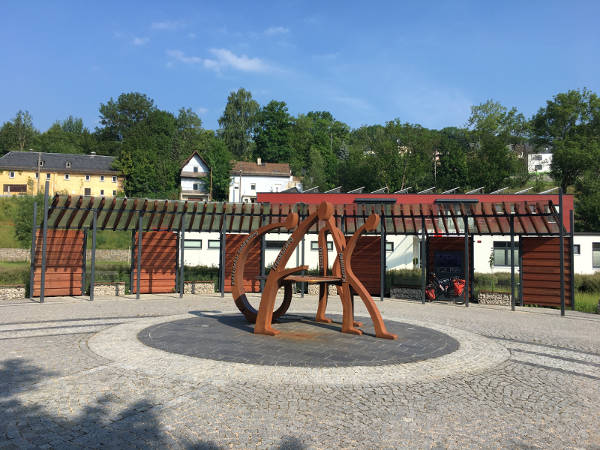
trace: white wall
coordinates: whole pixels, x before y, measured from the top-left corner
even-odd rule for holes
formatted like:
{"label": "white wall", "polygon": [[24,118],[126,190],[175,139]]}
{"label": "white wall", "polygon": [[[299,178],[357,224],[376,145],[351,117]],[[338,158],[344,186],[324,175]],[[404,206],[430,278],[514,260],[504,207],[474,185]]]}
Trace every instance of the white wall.
{"label": "white wall", "polygon": [[209,169],[207,165],[203,163],[201,159],[198,156],[194,155],[194,157],[182,168],[182,172],[194,172],[194,167],[198,167],[198,173],[204,173],[209,174]]}
{"label": "white wall", "polygon": [[592,262],[592,255],[593,243],[600,243],[600,234],[579,234],[575,233],[574,244],[580,246],[580,254],[574,254],[574,264],[576,269],[576,273],[583,274],[592,274],[600,272],[600,268],[594,268]]}
{"label": "white wall", "polygon": [[[288,188],[292,180],[291,176],[280,177],[272,176],[266,176],[242,175],[241,200],[240,199],[240,175],[232,175],[230,179],[229,198],[229,202],[240,202],[245,199],[255,198],[257,192],[280,192]],[[255,189],[251,189],[253,184],[255,185]]]}
{"label": "white wall", "polygon": [[[534,154],[528,154],[528,173],[546,173],[550,172],[551,168],[552,158],[553,157],[552,153],[538,153]],[[537,164],[542,166],[542,169],[536,169]]]}

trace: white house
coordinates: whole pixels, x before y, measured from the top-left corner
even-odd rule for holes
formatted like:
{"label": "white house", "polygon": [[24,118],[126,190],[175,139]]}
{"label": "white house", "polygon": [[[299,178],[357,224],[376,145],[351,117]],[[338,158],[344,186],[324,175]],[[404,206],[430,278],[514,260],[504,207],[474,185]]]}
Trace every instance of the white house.
{"label": "white house", "polygon": [[210,169],[208,165],[196,151],[182,164],[180,175],[181,191],[181,200],[211,201],[210,189],[211,177]]}
{"label": "white house", "polygon": [[545,151],[541,153],[531,153],[527,155],[528,171],[530,173],[549,173],[551,169],[552,160],[553,154],[546,148]]}
{"label": "white house", "polygon": [[292,174],[288,163],[263,163],[259,157],[256,162],[251,162],[239,161],[235,163],[231,171],[229,194],[229,202],[246,203],[251,203],[256,201],[256,196],[257,192],[281,192],[285,190],[296,186],[301,187],[300,183]]}

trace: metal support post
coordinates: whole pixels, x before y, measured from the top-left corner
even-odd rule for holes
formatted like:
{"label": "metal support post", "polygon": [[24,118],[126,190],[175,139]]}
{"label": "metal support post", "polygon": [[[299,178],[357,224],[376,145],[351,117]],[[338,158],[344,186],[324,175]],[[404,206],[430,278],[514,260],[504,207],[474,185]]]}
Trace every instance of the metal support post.
{"label": "metal support post", "polygon": [[224,293],[225,285],[225,271],[226,253],[225,255],[226,249],[226,225],[227,217],[225,214],[221,231],[220,242],[220,289],[221,297],[224,297],[225,291]]}
{"label": "metal support post", "polygon": [[380,301],[384,300],[385,291],[386,263],[386,233],[383,221],[385,220],[383,216],[380,225],[381,229],[380,246]]}
{"label": "metal support post", "polygon": [[564,266],[564,216],[563,207],[562,188],[559,188],[559,232],[560,244],[559,248],[560,254],[560,292],[561,312],[561,316],[565,316],[565,303]]}
{"label": "metal support post", "polygon": [[574,212],[572,209],[570,212],[570,242],[570,287],[571,309],[575,311],[575,282],[574,278],[575,276],[574,253]]}
{"label": "metal support post", "polygon": [[83,239],[82,258],[82,265],[81,296],[85,295],[87,263],[87,248],[88,232],[88,228],[83,230],[84,235]]}
{"label": "metal support post", "polygon": [[[179,271],[180,269],[179,278],[180,285],[179,294],[180,298],[182,298],[184,293],[184,257],[185,235],[185,229],[183,224],[181,228],[180,247],[180,253],[181,259],[180,257]],[[182,218],[182,225],[183,223],[183,216]]]}
{"label": "metal support post", "polygon": [[260,250],[260,289],[261,293],[263,292],[265,283],[265,262],[266,242],[265,235],[261,235]]}
{"label": "metal support post", "polygon": [[[305,263],[305,236],[302,237],[301,246],[301,264],[304,265]],[[302,281],[301,286],[301,298],[305,297],[304,296],[304,292],[306,287],[306,283]],[[327,251],[327,245],[325,245],[325,251]],[[306,273],[303,269],[302,274]]]}
{"label": "metal support post", "polygon": [[49,185],[49,181],[46,181],[45,185],[44,200],[43,224],[42,241],[42,250],[41,273],[40,296],[40,303],[44,303],[45,285],[46,260],[47,252],[47,235],[48,207]]}
{"label": "metal support post", "polygon": [[519,304],[520,306],[524,306],[523,297],[523,274],[522,253],[522,241],[520,237],[519,244]]}
{"label": "metal support post", "polygon": [[175,293],[179,293],[179,272],[180,250],[180,235],[181,234],[177,233],[176,246],[176,250],[175,271]]}
{"label": "metal support post", "polygon": [[135,237],[136,231],[132,229],[131,234],[131,240],[130,261],[130,294],[133,293],[134,283],[134,271],[135,249]]}
{"label": "metal support post", "polygon": [[465,215],[463,218],[464,222],[465,234],[465,252],[464,256],[465,260],[464,259],[465,277],[465,306],[467,307],[469,306],[470,290],[470,267],[471,269],[469,250],[469,238],[468,219]]}
{"label": "metal support post", "polygon": [[91,265],[90,288],[90,301],[94,301],[95,277],[95,260],[96,242],[97,220],[97,210],[93,210],[92,231],[92,238],[91,261]]}
{"label": "metal support post", "polygon": [[140,299],[140,290],[141,270],[142,248],[143,218],[142,213],[139,213],[138,218],[138,225],[137,248],[137,267],[136,290],[136,299]]}
{"label": "metal support post", "polygon": [[421,236],[422,234],[421,243],[420,253],[421,271],[421,282],[422,298],[422,302],[424,305],[426,298],[426,231],[423,226]]}
{"label": "metal support post", "polygon": [[514,311],[515,309],[515,275],[514,252],[514,236],[515,238],[514,229],[514,217],[512,214],[510,217],[510,237],[511,241],[510,241],[511,275],[511,310]]}
{"label": "metal support post", "polygon": [[30,258],[30,273],[29,294],[29,298],[33,299],[34,276],[35,272],[36,243],[37,225],[37,202],[34,200],[33,207],[32,235],[31,251]]}

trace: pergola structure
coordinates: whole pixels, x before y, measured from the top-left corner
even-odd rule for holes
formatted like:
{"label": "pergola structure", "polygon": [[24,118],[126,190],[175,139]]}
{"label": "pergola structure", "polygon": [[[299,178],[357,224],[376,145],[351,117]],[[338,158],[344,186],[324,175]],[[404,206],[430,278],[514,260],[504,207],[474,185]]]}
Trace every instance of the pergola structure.
{"label": "pergola structure", "polygon": [[[100,197],[56,195],[50,200],[46,195],[44,202],[44,219],[36,238],[37,226],[33,229],[31,283],[33,287],[35,273],[39,275],[40,301],[44,301],[48,238],[48,230],[75,230],[92,234],[90,292],[90,299],[94,296],[96,230],[132,231],[132,242],[137,248],[137,254],[132,254],[132,261],[136,261],[137,267],[132,267],[131,287],[133,287],[133,272],[140,274],[144,233],[153,232],[175,233],[179,238],[178,247],[177,290],[183,295],[184,255],[184,240],[186,232],[219,232],[221,236],[220,275],[220,291],[224,291],[225,242],[227,233],[250,233],[265,225],[283,221],[290,211],[297,213],[301,219],[307,217],[316,210],[318,205],[254,203],[249,204],[168,200],[155,200],[139,198]],[[560,254],[565,255],[564,238],[569,234],[570,302],[574,306],[573,260],[573,218],[571,213],[569,230],[559,224],[565,223],[562,216],[562,194],[557,205],[550,201],[480,202],[472,198],[448,198],[441,195],[433,204],[402,204],[367,198],[351,204],[335,205],[333,217],[336,225],[346,234],[352,234],[361,227],[373,212],[381,217],[380,225],[371,234],[381,236],[381,299],[383,299],[385,278],[385,241],[387,235],[417,235],[424,241],[431,237],[463,237],[465,241],[465,262],[469,261],[469,237],[475,235],[506,235],[511,237],[511,254],[514,255],[515,237],[557,238]],[[565,306],[565,257],[559,258],[560,306],[563,313]],[[425,246],[421,246],[422,288],[424,293],[426,281],[426,261]],[[513,310],[515,305],[514,258],[511,257],[511,294]],[[326,224],[317,221],[306,233],[317,234]],[[136,276],[136,294],[140,294],[140,276]],[[85,277],[85,248],[83,252],[83,277]],[[465,289],[467,306],[469,289]],[[263,240],[260,253],[265,253]],[[261,270],[264,275],[264,256]],[[466,269],[467,287],[469,274]]]}

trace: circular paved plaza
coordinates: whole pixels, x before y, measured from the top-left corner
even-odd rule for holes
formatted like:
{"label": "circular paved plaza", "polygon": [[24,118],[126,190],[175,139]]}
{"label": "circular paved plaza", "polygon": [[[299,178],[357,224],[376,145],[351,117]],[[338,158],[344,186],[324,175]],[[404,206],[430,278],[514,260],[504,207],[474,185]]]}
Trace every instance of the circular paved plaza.
{"label": "circular paved plaza", "polygon": [[[517,447],[548,448],[598,448],[600,437],[600,317],[571,312],[561,319],[555,311],[524,309],[512,312],[496,307],[462,307],[391,300],[378,304],[388,328],[400,336],[396,342],[374,338],[365,311],[357,304],[357,314],[365,323],[363,337],[340,334],[338,324],[316,324],[311,318],[316,306],[315,298],[294,299],[289,317],[274,326],[283,332],[279,337],[255,336],[227,296],[186,296],[182,299],[167,295],[144,297],[140,300],[100,298],[94,303],[74,298],[52,299],[43,305],[24,302],[0,303],[0,448],[161,447],[185,448],[272,447],[278,448]],[[330,316],[339,321],[339,306],[330,301]]]}

